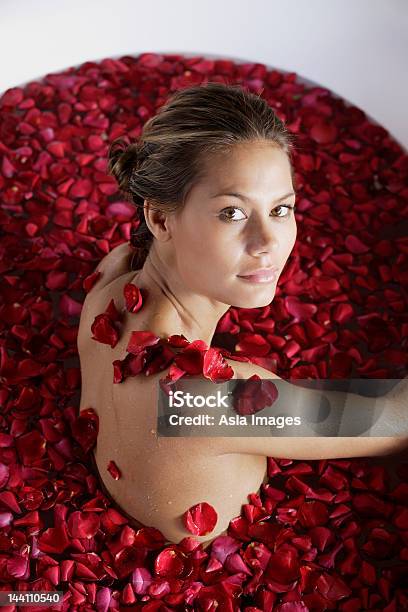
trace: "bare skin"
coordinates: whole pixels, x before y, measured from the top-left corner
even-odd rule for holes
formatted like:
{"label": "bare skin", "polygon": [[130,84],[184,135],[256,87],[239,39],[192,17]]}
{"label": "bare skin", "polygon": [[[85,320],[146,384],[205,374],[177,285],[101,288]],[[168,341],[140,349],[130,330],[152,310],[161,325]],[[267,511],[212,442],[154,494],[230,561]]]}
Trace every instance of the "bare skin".
{"label": "bare skin", "polygon": [[[231,519],[241,513],[241,505],[248,502],[247,494],[258,490],[266,475],[266,456],[232,453],[221,456],[219,444],[216,438],[165,438],[157,436],[157,394],[158,380],[166,375],[168,370],[149,377],[139,376],[114,385],[112,361],[123,358],[131,331],[146,329],[158,334],[159,330],[148,304],[138,313],[126,316],[121,339],[115,348],[90,340],[89,329],[96,315],[103,312],[112,297],[120,310],[123,306],[123,287],[126,282],[137,282],[137,275],[133,272],[123,275],[104,289],[89,294],[81,316],[81,336],[78,340],[81,365],[82,387],[80,411],[92,406],[99,415],[100,426],[96,449],[94,455],[100,476],[107,491],[125,512],[144,525],[150,525],[159,529],[169,541],[176,542],[190,534],[182,525],[180,518],[187,508],[201,501],[207,501],[217,509],[218,517],[216,536],[226,530]],[[110,460],[114,460],[123,475],[119,481],[113,480],[106,468]],[[225,474],[228,474],[229,491],[225,491]],[[202,543],[210,541],[207,537],[196,537]],[[231,361],[233,368],[238,364]]]}
{"label": "bare skin", "polygon": [[[276,264],[282,272],[296,239],[296,224],[293,214],[284,220],[274,215],[282,211],[276,201],[293,190],[288,162],[284,154],[273,147],[257,143],[235,149],[230,157],[210,160],[208,177],[191,190],[184,210],[176,216],[155,212],[145,203],[146,221],[155,239],[142,271],[130,271],[131,247],[122,243],[102,260],[98,267],[101,277],[87,296],[82,309],[78,340],[82,379],[81,410],[93,407],[99,415],[100,428],[95,454],[96,463],[105,489],[125,512],[139,523],[156,527],[172,543],[191,535],[184,527],[181,518],[187,508],[205,500],[216,509],[218,520],[213,533],[195,538],[205,545],[227,530],[230,520],[239,515],[249,493],[258,491],[262,482],[266,480],[266,456],[311,459],[381,455],[403,451],[407,446],[407,438],[224,438],[218,437],[168,438],[156,436],[158,381],[166,376],[168,369],[156,375],[131,377],[119,384],[113,384],[113,360],[124,358],[131,330],[148,330],[162,337],[181,333],[190,341],[202,338],[209,346],[218,321],[231,305],[244,308],[264,307],[273,300],[276,283],[249,284],[236,276]],[[115,348],[91,340],[91,326],[96,316],[104,311],[112,298],[120,311],[124,308],[123,287],[129,281],[148,291],[148,300],[137,314],[125,313],[121,337]],[[227,360],[234,371],[234,378],[248,378],[255,373],[264,378],[277,377],[269,371],[251,364]],[[241,192],[252,198],[251,202],[229,197],[211,198],[218,191]],[[114,460],[123,475],[116,482],[106,469],[110,460]],[[220,221],[220,210],[235,209],[236,222]],[[282,202],[293,205],[294,196],[288,196]]]}

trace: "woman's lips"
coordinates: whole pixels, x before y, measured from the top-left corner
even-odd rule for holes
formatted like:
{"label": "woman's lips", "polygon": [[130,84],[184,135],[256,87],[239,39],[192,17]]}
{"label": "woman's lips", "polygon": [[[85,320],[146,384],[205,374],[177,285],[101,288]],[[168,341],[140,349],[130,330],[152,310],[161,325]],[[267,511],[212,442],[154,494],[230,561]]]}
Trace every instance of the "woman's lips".
{"label": "woman's lips", "polygon": [[252,275],[248,275],[244,276],[238,275],[238,278],[251,282],[258,283],[263,283],[274,282],[277,278],[279,270],[275,269],[269,269],[271,270],[266,270]]}

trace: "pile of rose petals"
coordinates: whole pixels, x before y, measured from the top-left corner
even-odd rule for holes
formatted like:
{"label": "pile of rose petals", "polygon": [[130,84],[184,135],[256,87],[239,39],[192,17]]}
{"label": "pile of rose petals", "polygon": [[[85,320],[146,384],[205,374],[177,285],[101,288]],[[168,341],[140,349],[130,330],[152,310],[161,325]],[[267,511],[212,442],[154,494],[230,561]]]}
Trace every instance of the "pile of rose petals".
{"label": "pile of rose petals", "polygon": [[[270,306],[251,310],[231,308],[219,322],[213,344],[250,359],[284,378],[400,378],[406,375],[408,324],[408,157],[382,126],[374,125],[361,110],[346,103],[323,88],[303,84],[294,73],[285,74],[259,64],[146,53],[139,56],[91,62],[5,92],[0,99],[0,269],[1,273],[0,340],[0,589],[5,590],[63,590],[62,610],[169,610],[297,612],[326,610],[396,612],[408,608],[408,465],[402,462],[394,471],[379,459],[300,461],[268,458],[269,483],[249,494],[240,516],[233,518],[226,536],[219,536],[206,551],[192,536],[170,545],[153,526],[136,530],[103,492],[91,462],[98,426],[91,411],[78,417],[80,378],[76,341],[81,306],[96,265],[109,250],[128,239],[137,220],[133,207],[119,196],[115,180],[107,174],[107,144],[122,134],[134,139],[170,93],[187,86],[208,81],[238,83],[265,98],[297,137],[296,168],[298,239]],[[116,337],[114,311],[108,311],[98,324],[114,345]],[[129,308],[138,308],[139,296],[128,295]],[[194,526],[202,520],[198,512],[185,518]]]}

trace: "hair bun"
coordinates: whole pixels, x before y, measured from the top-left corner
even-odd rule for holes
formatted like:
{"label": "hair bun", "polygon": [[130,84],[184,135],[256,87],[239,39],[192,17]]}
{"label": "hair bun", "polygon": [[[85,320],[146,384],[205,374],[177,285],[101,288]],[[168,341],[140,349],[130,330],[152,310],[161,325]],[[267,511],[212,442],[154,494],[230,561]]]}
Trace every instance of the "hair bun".
{"label": "hair bun", "polygon": [[113,141],[109,147],[108,158],[108,170],[116,179],[121,190],[125,192],[129,192],[129,181],[134,170],[138,168],[143,160],[143,155],[142,153],[143,145],[137,142],[129,144],[125,139],[120,138]]}

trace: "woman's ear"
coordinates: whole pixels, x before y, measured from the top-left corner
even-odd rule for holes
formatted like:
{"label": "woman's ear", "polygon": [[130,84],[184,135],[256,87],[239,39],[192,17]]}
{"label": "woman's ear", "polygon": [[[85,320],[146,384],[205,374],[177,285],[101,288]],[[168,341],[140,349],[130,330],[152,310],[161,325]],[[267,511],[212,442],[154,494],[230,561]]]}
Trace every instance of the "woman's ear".
{"label": "woman's ear", "polygon": [[169,215],[163,211],[157,210],[153,203],[148,200],[144,200],[144,207],[143,211],[147,227],[157,240],[164,242],[170,239],[171,236],[169,228],[168,219]]}

